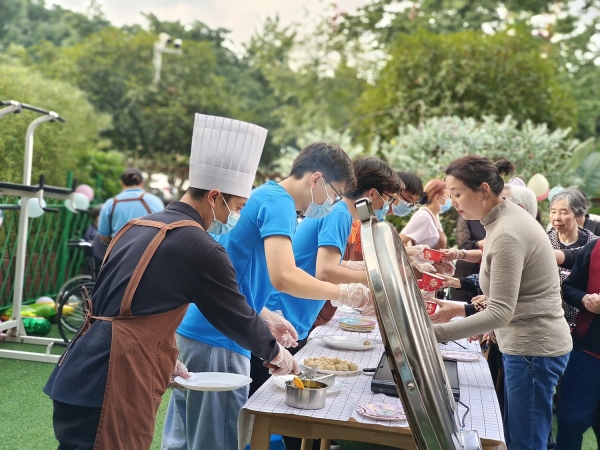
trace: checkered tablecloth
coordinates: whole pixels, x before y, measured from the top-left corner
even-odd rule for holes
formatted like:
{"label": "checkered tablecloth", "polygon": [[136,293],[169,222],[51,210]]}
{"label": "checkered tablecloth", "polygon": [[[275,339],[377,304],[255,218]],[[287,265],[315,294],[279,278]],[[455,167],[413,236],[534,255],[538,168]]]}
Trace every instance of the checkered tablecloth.
{"label": "checkered tablecloth", "polygon": [[[370,386],[372,377],[360,371],[356,374],[336,377],[336,381],[342,382],[342,389],[336,393],[328,395],[325,408],[317,410],[303,410],[290,407],[285,404],[285,393],[269,379],[245,404],[240,414],[238,423],[239,441],[239,449],[243,449],[250,439],[253,419],[252,411],[305,416],[346,422],[351,419],[364,423],[393,427],[408,427],[408,421],[373,420],[356,413],[356,407],[362,404],[375,403],[402,404],[398,398],[372,392]],[[458,371],[462,402],[469,406],[470,411],[465,420],[465,428],[476,430],[481,438],[504,441],[502,421],[497,399],[486,360],[482,357],[478,343],[469,343],[464,339],[455,343],[440,344],[440,349],[480,354],[480,359],[475,362],[458,362]],[[309,357],[325,356],[329,358],[336,357],[354,362],[363,367],[377,367],[384,349],[378,328],[369,333],[348,332],[338,327],[339,319],[343,317],[357,317],[357,313],[347,308],[341,308],[330,322],[314,330],[309,343],[295,355],[297,362]],[[334,335],[341,335],[359,337],[374,342],[373,349],[362,351],[354,351],[334,349],[325,345],[320,338]],[[461,418],[466,410],[462,405],[458,405],[458,413]]]}

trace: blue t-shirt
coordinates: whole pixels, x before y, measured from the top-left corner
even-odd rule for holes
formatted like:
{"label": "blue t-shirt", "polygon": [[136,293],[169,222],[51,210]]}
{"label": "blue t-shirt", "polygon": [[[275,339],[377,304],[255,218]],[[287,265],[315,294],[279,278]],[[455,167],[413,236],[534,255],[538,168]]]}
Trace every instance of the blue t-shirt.
{"label": "blue t-shirt", "polygon": [[[240,292],[245,295],[249,305],[260,313],[273,289],[268,272],[264,247],[264,239],[271,236],[285,236],[292,239],[296,228],[296,215],[294,199],[278,184],[271,181],[252,191],[248,201],[241,211],[240,220],[231,232],[214,237],[227,251],[235,269]],[[191,304],[177,332],[186,337],[217,347],[226,348],[250,357],[250,353],[216,330],[206,319],[195,305]],[[219,298],[214,300],[221,302],[228,300]]]}
{"label": "blue t-shirt", "polygon": [[[335,205],[331,213],[322,218],[316,219],[305,218],[300,224],[293,239],[293,249],[297,266],[312,276],[316,275],[316,268],[317,254],[319,247],[329,246],[338,248],[342,257],[344,253],[347,241],[350,235],[352,223],[352,217],[346,204],[342,201]],[[309,332],[325,302],[298,298],[274,290],[265,306],[272,311],[281,310],[286,319],[295,327],[298,333],[299,339],[307,338]]]}
{"label": "blue t-shirt", "polygon": [[[101,235],[114,237],[119,230],[128,222],[133,219],[139,218],[149,214],[141,201],[130,201],[122,203],[118,202],[112,216],[112,225],[110,222],[110,215],[113,208],[114,200],[111,198],[104,203],[100,214],[98,226],[98,233]],[[127,189],[118,194],[116,198],[120,200],[139,197],[143,194],[144,199],[153,214],[164,209],[163,201],[152,194],[146,193],[140,188],[134,189]]]}

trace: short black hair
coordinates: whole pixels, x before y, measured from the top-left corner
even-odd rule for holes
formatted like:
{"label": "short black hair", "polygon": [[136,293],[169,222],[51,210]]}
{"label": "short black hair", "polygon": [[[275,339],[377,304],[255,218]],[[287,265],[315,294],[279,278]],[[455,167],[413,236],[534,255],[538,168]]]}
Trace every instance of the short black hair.
{"label": "short black hair", "polygon": [[[195,200],[202,200],[210,191],[206,189],[201,189],[192,187],[188,187],[187,191],[186,189],[186,194],[188,194]],[[226,202],[228,202],[233,196],[232,194],[221,193]]]}
{"label": "short black hair", "polygon": [[422,180],[415,174],[411,172],[398,171],[396,172],[400,179],[404,182],[405,186],[405,191],[412,194],[416,195],[420,198],[423,196],[424,192]]}
{"label": "short black hair", "polygon": [[374,188],[382,195],[385,192],[399,193],[404,188],[404,184],[390,166],[379,158],[370,157],[356,159],[353,163],[354,172],[356,177],[356,188],[352,191],[348,191],[345,195],[349,198],[355,200],[359,198],[364,192]]}
{"label": "short black hair", "polygon": [[507,177],[513,174],[515,170],[514,166],[510,161],[503,159],[495,162],[485,157],[473,155],[468,155],[453,161],[446,169],[446,176],[450,175],[460,180],[469,188],[474,191],[479,191],[482,183],[487,183],[494,194],[499,196],[504,188],[504,181],[503,177]]}
{"label": "short black hair", "polygon": [[135,186],[142,184],[143,180],[143,176],[140,170],[133,168],[128,168],[121,176],[121,181],[126,187]]}
{"label": "short black hair", "polygon": [[341,147],[334,145],[329,145],[323,142],[319,142],[308,145],[304,148],[295,159],[293,163],[290,175],[297,179],[301,178],[308,172],[318,172],[322,173],[327,182],[346,182],[345,191],[351,191],[355,189],[356,184],[356,180],[351,159]]}

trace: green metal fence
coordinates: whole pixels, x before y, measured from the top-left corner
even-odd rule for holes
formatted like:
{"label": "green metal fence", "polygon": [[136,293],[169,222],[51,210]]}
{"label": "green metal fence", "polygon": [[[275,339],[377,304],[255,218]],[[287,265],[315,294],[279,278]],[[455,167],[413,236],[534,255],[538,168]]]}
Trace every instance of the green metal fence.
{"label": "green metal fence", "polygon": [[[82,238],[85,231],[91,222],[90,215],[83,213],[75,214],[67,210],[61,202],[47,198],[47,208],[55,208],[59,212],[47,212],[38,218],[29,219],[29,226],[23,298],[24,303],[33,301],[42,296],[55,297],[60,287],[66,280],[82,271],[85,256],[82,248],[67,247],[68,240]],[[11,306],[15,287],[14,283],[18,227],[20,210],[2,210],[2,223],[0,227],[0,311]],[[0,197],[0,205],[18,205],[19,197]]]}

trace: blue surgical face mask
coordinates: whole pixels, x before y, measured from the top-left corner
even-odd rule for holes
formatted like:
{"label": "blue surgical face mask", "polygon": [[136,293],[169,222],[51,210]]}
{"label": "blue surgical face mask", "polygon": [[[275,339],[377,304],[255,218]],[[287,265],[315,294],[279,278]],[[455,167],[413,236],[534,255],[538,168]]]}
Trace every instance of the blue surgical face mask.
{"label": "blue surgical face mask", "polygon": [[413,211],[414,207],[413,206],[409,206],[408,203],[401,199],[398,205],[393,205],[393,212],[395,215],[403,217],[409,214]]}
{"label": "blue surgical face mask", "polygon": [[448,197],[444,205],[441,205],[440,212],[443,213],[447,212],[452,206],[450,197],[449,199]]}
{"label": "blue surgical face mask", "polygon": [[227,203],[223,197],[223,199],[225,204],[229,211],[228,221],[225,224],[218,220],[215,215],[213,209],[213,215],[214,217],[210,225],[206,231],[209,233],[216,235],[221,235],[227,233],[233,229],[236,225],[241,215],[237,212],[234,212],[230,210]]}
{"label": "blue surgical face mask", "polygon": [[383,221],[389,210],[390,206],[396,199],[392,197],[388,200],[384,200],[382,196],[376,191],[380,198],[384,201],[383,206],[381,209],[374,210],[375,215],[378,221]]}
{"label": "blue surgical face mask", "polygon": [[311,201],[308,207],[304,212],[303,216],[306,218],[313,218],[315,219],[323,217],[329,214],[333,208],[334,204],[333,199],[329,196],[327,188],[324,180],[322,179],[327,195],[327,197],[323,204],[319,205],[313,202],[313,192],[311,188]]}

